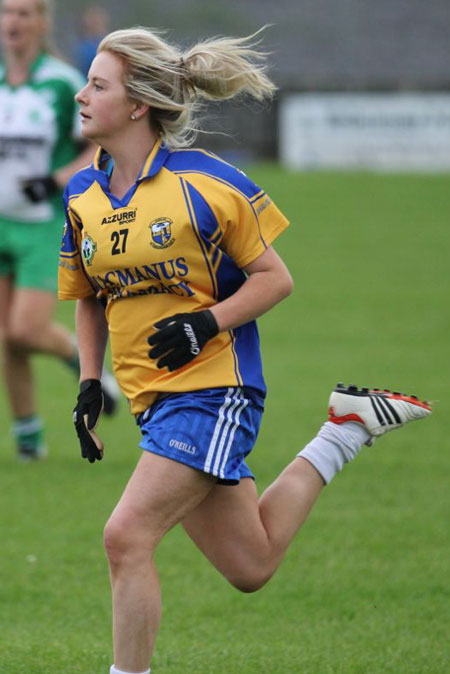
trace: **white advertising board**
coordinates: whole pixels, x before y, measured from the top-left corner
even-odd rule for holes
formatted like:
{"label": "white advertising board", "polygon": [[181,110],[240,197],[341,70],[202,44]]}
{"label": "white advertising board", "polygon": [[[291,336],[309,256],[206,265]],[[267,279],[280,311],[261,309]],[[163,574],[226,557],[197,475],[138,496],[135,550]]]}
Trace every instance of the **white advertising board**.
{"label": "white advertising board", "polygon": [[349,94],[322,94],[288,94],[280,101],[279,130],[279,143],[280,159],[283,165],[292,169],[313,169],[338,168],[410,171],[450,171],[450,93]]}

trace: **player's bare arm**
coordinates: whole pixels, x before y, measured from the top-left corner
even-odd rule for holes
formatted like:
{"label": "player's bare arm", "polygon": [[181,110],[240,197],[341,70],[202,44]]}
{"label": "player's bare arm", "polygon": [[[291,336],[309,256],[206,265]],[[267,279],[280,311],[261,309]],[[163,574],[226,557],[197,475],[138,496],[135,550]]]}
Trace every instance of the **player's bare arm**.
{"label": "player's bare arm", "polygon": [[108,330],[103,307],[94,296],[77,300],[76,315],[76,327],[80,358],[80,381],[91,379],[101,379],[104,357],[108,334]]}
{"label": "player's bare arm", "polygon": [[248,276],[246,281],[235,294],[211,308],[212,313],[217,322],[219,331],[226,331],[257,319],[290,294],[293,289],[293,280],[286,266],[273,247],[269,247],[255,260],[243,269]]}

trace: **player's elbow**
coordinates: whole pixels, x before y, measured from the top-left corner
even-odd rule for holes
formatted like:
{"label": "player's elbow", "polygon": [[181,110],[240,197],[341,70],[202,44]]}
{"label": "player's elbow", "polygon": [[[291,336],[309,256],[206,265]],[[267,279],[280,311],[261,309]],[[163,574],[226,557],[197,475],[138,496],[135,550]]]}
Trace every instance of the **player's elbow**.
{"label": "player's elbow", "polygon": [[278,286],[277,290],[278,290],[279,301],[280,301],[288,297],[293,291],[294,287],[294,283],[293,279],[291,275],[287,269],[285,269],[283,274],[278,278]]}
{"label": "player's elbow", "polygon": [[290,273],[288,271],[287,273],[287,277],[285,281],[285,297],[287,297],[293,292],[294,288],[294,282],[292,277]]}

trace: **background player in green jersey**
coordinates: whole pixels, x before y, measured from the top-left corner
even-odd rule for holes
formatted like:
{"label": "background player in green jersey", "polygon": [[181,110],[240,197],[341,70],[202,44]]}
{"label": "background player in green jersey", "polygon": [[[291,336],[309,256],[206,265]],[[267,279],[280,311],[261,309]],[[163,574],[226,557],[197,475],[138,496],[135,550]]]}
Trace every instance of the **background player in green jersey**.
{"label": "background player in green jersey", "polygon": [[[287,223],[270,206],[270,200],[242,173],[206,152],[185,149],[192,141],[193,115],[202,98],[225,99],[244,92],[260,99],[271,94],[274,88],[260,62],[261,56],[248,39],[219,39],[200,43],[183,52],[144,28],[113,32],[102,41],[89,73],[89,82],[77,96],[83,119],[83,135],[97,141],[102,149],[93,165],[72,177],[65,193],[68,221],[61,253],[60,295],[67,299],[77,299],[77,322],[82,370],[74,421],[84,458],[92,462],[102,458],[103,448],[94,431],[102,404],[100,377],[108,325],[112,336],[113,361],[123,389],[147,389],[151,383],[156,397],[149,405],[135,408],[142,434],[142,456],[105,529],[105,543],[110,565],[114,613],[114,659],[110,674],[147,674],[161,614],[161,597],[154,555],[159,542],[174,525],[180,522],[199,549],[234,586],[247,593],[259,589],[273,576],[297,530],[301,527],[324,485],[374,437],[430,414],[430,407],[413,397],[341,385],[331,394],[329,418],[315,438],[294,458],[260,498],[243,458],[254,446],[262,411],[264,393],[255,320],[292,292],[292,280],[285,265],[270,244]],[[189,293],[151,292],[153,280],[138,271],[142,255],[148,266],[178,244],[183,246],[183,270],[189,271]],[[128,208],[143,193],[151,196],[140,201],[139,214],[120,236],[114,227],[105,235],[102,212]],[[230,368],[219,364],[227,349],[237,379],[219,379]],[[155,202],[164,217],[178,196],[177,208],[169,217],[154,219]],[[95,291],[107,297],[107,324]],[[137,293],[122,292],[131,273]],[[210,274],[200,275],[209,259]],[[109,255],[116,260],[112,274]],[[246,202],[246,210],[235,207]]]}
{"label": "background player in green jersey", "polygon": [[[41,458],[46,452],[41,420],[37,413],[30,357],[35,352],[52,354],[66,361],[74,370],[78,370],[78,355],[73,336],[62,326],[52,321],[55,302],[57,255],[64,217],[61,202],[61,190],[73,172],[87,164],[92,156],[92,148],[80,143],[74,95],[83,83],[81,75],[73,68],[51,55],[50,35],[51,17],[49,0],[2,0],[0,11],[0,31],[3,60],[0,66],[0,328],[4,377],[14,421],[13,429],[20,458]],[[114,394],[114,382],[108,380],[105,391]],[[116,403],[108,395],[109,412]]]}

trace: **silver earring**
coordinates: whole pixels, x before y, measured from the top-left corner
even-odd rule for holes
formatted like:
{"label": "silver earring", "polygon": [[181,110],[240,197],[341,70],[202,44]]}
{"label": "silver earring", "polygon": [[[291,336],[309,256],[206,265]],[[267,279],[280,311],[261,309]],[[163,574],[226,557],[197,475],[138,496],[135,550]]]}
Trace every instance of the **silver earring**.
{"label": "silver earring", "polygon": [[135,121],[136,119],[136,117],[134,113],[132,114],[131,115],[131,120]]}

